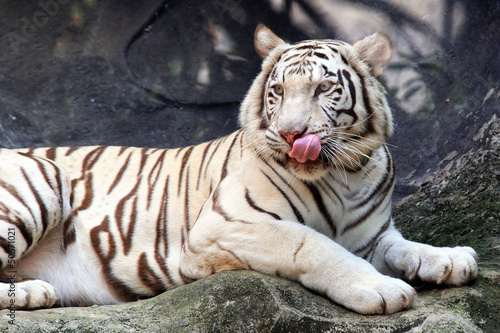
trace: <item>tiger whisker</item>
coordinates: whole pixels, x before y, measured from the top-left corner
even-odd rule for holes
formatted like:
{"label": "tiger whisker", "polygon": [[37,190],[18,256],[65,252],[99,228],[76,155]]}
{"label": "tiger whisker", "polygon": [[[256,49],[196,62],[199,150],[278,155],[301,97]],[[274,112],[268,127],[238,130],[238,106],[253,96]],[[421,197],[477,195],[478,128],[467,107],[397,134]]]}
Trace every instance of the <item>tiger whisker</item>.
{"label": "tiger whisker", "polygon": [[[364,171],[371,179],[372,177],[370,171],[358,160],[348,154],[344,153],[346,152],[346,148],[350,148],[348,147],[342,147],[338,145],[336,147],[337,148],[337,152],[338,153],[333,155],[338,159],[337,154],[345,157],[350,163],[358,167]],[[370,156],[365,156],[369,159],[373,161]],[[335,147],[336,146],[333,146],[331,147]]]}

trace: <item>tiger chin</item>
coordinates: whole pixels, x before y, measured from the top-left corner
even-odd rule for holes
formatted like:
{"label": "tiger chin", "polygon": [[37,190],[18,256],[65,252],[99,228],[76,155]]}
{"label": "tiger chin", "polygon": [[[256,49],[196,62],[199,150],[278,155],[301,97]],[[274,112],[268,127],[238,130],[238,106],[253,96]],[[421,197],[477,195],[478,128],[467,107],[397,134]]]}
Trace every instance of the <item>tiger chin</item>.
{"label": "tiger chin", "polygon": [[477,253],[470,247],[438,248],[405,240],[395,228],[391,214],[391,196],[394,184],[394,165],[385,143],[392,131],[392,119],[383,88],[376,79],[390,61],[392,48],[389,36],[378,32],[352,45],[336,40],[312,40],[287,44],[265,26],[259,25],[255,35],[255,48],[263,60],[262,70],[253,83],[241,106],[239,118],[241,129],[225,137],[195,146],[176,149],[156,149],[99,146],[0,150],[0,262],[2,281],[0,285],[0,308],[34,309],[55,306],[86,306],[94,304],[112,304],[146,298],[222,271],[248,269],[296,281],[347,308],[362,314],[389,314],[410,308],[417,296],[410,282],[418,281],[455,286],[466,284],[477,277]]}

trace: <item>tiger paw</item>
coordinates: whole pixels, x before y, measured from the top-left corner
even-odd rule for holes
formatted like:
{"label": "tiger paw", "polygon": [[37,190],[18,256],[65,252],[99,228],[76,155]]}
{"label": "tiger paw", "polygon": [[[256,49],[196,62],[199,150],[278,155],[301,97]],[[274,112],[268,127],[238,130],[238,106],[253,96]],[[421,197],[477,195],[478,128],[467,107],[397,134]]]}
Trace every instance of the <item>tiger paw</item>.
{"label": "tiger paw", "polygon": [[[420,281],[436,284],[443,284],[451,286],[460,286],[468,283],[477,277],[477,254],[472,248],[468,247],[442,248],[434,247],[427,245],[417,244],[398,254],[397,248],[389,249],[386,255],[387,261],[393,263],[393,269],[402,273],[405,279],[411,281],[419,279]],[[393,258],[398,255],[400,258]]]}
{"label": "tiger paw", "polygon": [[344,292],[344,297],[337,297],[337,301],[348,308],[362,314],[390,314],[410,308],[417,296],[416,292],[412,287],[402,280],[379,274],[367,275],[353,283]]}
{"label": "tiger paw", "polygon": [[42,280],[28,280],[30,281],[25,281],[14,284],[4,283],[0,283],[0,310],[9,308],[24,309],[28,309],[49,308],[55,305],[59,300],[58,294],[52,285]]}

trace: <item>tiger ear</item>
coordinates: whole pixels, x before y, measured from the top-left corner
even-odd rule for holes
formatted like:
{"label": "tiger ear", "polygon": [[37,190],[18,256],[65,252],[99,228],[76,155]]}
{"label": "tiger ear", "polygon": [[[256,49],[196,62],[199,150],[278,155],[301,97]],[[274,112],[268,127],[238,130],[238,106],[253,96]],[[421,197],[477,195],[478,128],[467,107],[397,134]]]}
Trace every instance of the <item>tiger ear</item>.
{"label": "tiger ear", "polygon": [[273,50],[279,45],[284,43],[284,41],[276,35],[273,31],[263,24],[259,24],[256,29],[254,39],[255,48],[259,56],[263,59]]}
{"label": "tiger ear", "polygon": [[364,39],[357,42],[353,45],[354,50],[357,52],[361,60],[365,61],[371,67],[371,74],[376,77],[380,76],[383,72],[385,67],[389,64],[392,56],[392,42],[389,36],[381,31],[366,37]]}

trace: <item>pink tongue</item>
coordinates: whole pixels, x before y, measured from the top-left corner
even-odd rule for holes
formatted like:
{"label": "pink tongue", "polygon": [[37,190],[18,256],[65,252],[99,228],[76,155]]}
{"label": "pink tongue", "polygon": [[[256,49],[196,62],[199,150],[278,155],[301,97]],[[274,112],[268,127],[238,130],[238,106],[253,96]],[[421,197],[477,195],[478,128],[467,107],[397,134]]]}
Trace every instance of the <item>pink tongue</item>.
{"label": "pink tongue", "polygon": [[304,163],[309,160],[313,161],[317,159],[320,153],[321,149],[321,140],[319,136],[315,134],[306,134],[295,141],[293,144],[292,150],[288,153],[290,157],[294,159],[300,163]]}

